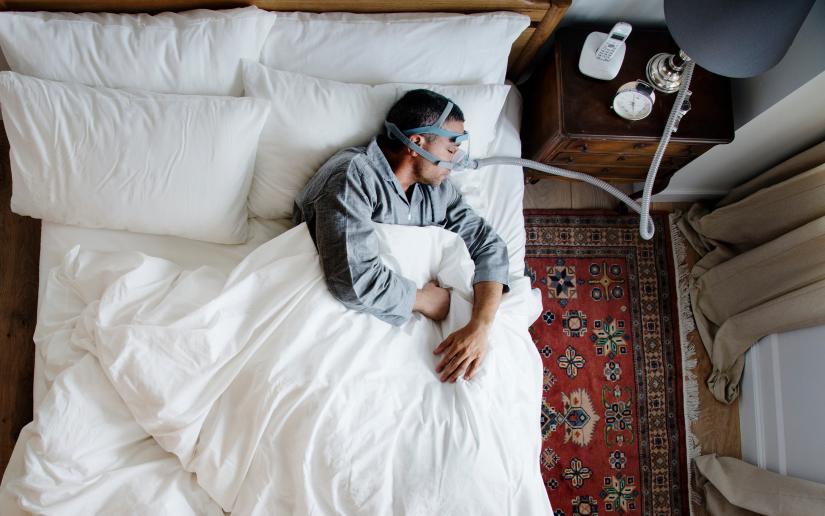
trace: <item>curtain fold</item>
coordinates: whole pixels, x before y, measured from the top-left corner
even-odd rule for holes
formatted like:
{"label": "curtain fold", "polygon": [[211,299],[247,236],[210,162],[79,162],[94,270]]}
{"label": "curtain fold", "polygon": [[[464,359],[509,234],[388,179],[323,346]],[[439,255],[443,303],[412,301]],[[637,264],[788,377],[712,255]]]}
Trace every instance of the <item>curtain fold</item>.
{"label": "curtain fold", "polygon": [[694,204],[687,213],[679,214],[678,225],[688,241],[702,257],[692,269],[689,279],[691,303],[698,329],[714,368],[707,380],[709,389],[720,402],[731,403],[738,397],[745,351],[759,339],[769,334],[825,324],[825,141],[774,167],[733,190],[712,209],[702,204]]}
{"label": "curtain fold", "polygon": [[710,515],[733,516],[761,515],[782,516],[822,516],[825,512],[825,485],[797,478],[777,474],[754,466],[737,459],[728,457],[718,457],[714,454],[696,457],[697,485],[704,500],[704,505]]}

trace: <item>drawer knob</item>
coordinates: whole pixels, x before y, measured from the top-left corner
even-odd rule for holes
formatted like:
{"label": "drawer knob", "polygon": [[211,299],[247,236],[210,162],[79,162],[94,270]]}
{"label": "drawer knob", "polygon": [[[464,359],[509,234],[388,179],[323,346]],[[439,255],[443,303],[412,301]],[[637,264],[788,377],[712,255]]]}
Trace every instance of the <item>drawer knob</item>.
{"label": "drawer knob", "polygon": [[588,148],[587,144],[581,144],[579,147],[579,149],[583,152],[587,152]]}
{"label": "drawer knob", "polygon": [[571,156],[569,156],[564,160],[568,163],[572,163],[574,162],[574,158]]}
{"label": "drawer knob", "polygon": [[621,155],[617,157],[617,161],[624,161],[626,160],[625,156]]}
{"label": "drawer knob", "polygon": [[634,149],[642,149],[646,147],[648,145],[644,143],[636,143],[632,145]]}

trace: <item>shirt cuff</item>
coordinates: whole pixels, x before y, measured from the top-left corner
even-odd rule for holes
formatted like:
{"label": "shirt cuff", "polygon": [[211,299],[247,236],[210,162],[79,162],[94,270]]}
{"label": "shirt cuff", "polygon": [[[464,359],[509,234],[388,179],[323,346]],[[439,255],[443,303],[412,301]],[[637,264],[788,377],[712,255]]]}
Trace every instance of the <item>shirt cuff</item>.
{"label": "shirt cuff", "polygon": [[399,275],[399,278],[405,286],[405,291],[400,307],[404,318],[403,322],[406,322],[412,316],[413,308],[416,299],[417,291],[418,290],[416,284],[411,280]]}
{"label": "shirt cuff", "polygon": [[376,317],[385,322],[394,326],[402,326],[411,318],[417,292],[417,288],[414,282],[398,275],[399,286],[403,291],[400,300],[390,312],[372,312]]}
{"label": "shirt cuff", "polygon": [[500,271],[485,269],[476,269],[472,282],[474,284],[486,281],[491,281],[500,283],[504,286],[503,292],[506,293],[510,291],[508,275],[506,271]]}

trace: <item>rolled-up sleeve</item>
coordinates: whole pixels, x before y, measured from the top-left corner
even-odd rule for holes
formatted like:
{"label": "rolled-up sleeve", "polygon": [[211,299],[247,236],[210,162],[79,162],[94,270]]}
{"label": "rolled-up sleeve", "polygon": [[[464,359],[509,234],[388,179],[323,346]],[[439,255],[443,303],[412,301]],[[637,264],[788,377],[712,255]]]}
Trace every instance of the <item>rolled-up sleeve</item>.
{"label": "rolled-up sleeve", "polygon": [[371,314],[386,322],[397,326],[402,324],[410,318],[415,300],[416,286],[412,281],[397,274],[382,263],[378,254],[379,245],[371,217],[373,209],[368,188],[359,171],[354,166],[330,177],[322,193],[315,202],[314,235],[328,287],[333,296],[349,308]]}
{"label": "rolled-up sleeve", "polygon": [[473,278],[473,284],[485,281],[494,281],[504,285],[504,292],[509,292],[509,282],[508,278],[509,264],[508,251],[505,243],[485,221],[467,204],[463,200],[460,194],[456,189],[452,187],[452,199],[447,207],[445,228],[458,234],[464,241],[475,264],[475,270]]}

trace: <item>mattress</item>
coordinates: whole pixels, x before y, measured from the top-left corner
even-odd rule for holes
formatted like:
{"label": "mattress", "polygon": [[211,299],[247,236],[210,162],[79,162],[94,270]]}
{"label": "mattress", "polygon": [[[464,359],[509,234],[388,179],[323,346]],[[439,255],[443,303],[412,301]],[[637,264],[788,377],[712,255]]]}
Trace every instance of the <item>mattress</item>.
{"label": "mattress", "polygon": [[[495,376],[498,387],[495,389],[496,397],[504,396],[506,403],[497,402],[471,410],[465,410],[464,414],[469,414],[473,429],[457,426],[457,443],[461,438],[474,439],[475,444],[468,442],[466,446],[457,446],[453,452],[476,450],[478,442],[487,443],[486,447],[478,448],[491,456],[478,464],[486,464],[480,468],[489,472],[504,471],[519,478],[517,493],[519,500],[528,501],[532,509],[526,510],[521,505],[518,510],[502,511],[518,514],[538,514],[553,513],[545,497],[544,487],[534,467],[539,450],[538,434],[535,441],[521,439],[516,442],[523,445],[519,451],[509,448],[502,454],[499,444],[505,440],[504,435],[514,435],[527,432],[528,428],[537,428],[537,414],[535,410],[540,399],[540,385],[541,371],[538,356],[526,330],[528,319],[537,315],[536,303],[540,304],[529,287],[529,281],[523,278],[525,246],[525,236],[522,211],[523,183],[521,167],[501,166],[466,172],[478,175],[473,177],[476,181],[468,181],[473,187],[468,190],[467,201],[477,209],[488,221],[505,241],[508,247],[510,266],[509,272],[512,279],[520,278],[518,282],[513,282],[513,291],[505,297],[498,321],[507,336],[494,341],[507,342],[506,346],[491,348],[491,352],[507,353],[506,359],[490,361],[499,367],[488,367],[482,372]],[[55,266],[61,263],[68,252],[77,246],[82,252],[91,251],[137,251],[145,255],[158,257],[174,262],[181,267],[174,270],[192,271],[192,275],[198,274],[194,283],[200,288],[209,288],[209,279],[221,276],[202,268],[206,266],[211,267],[223,272],[229,272],[254,250],[258,250],[256,256],[260,257],[270,251],[285,248],[293,249],[299,247],[291,245],[299,232],[306,229],[300,227],[290,232],[291,225],[290,221],[267,221],[252,219],[251,224],[251,238],[243,245],[222,245],[172,237],[132,233],[120,231],[81,228],[50,223],[43,223],[41,237],[40,276],[40,294],[38,298],[38,327],[48,329],[50,320],[66,320],[67,316],[74,317],[76,304],[71,301],[72,294],[63,290],[48,291],[49,295],[44,294],[47,290],[48,280]],[[57,381],[54,389],[47,389],[47,375],[54,378],[71,360],[63,361],[64,354],[71,359],[72,350],[68,344],[55,345],[62,339],[58,337],[49,344],[49,361],[39,355],[40,349],[35,356],[34,398],[35,410],[39,407],[46,408],[45,412],[53,411],[56,402],[61,403],[60,386],[65,383],[80,391],[83,395],[70,398],[82,408],[74,413],[79,415],[78,421],[91,421],[90,428],[97,429],[97,425],[89,414],[103,406],[103,410],[100,414],[104,423],[99,427],[106,429],[105,435],[111,435],[114,443],[119,438],[117,432],[112,432],[114,422],[126,421],[128,425],[137,426],[131,417],[135,414],[121,414],[118,418],[113,415],[115,409],[104,403],[99,402],[98,398],[111,399],[118,410],[133,410],[137,407],[147,408],[141,404],[131,405],[127,408],[114,390],[99,388],[101,382],[107,381],[103,376],[103,369],[97,366],[90,366],[90,361],[100,360],[96,356],[85,355],[86,362],[81,365],[89,368],[73,367],[65,372],[75,375],[65,382]],[[521,99],[517,91],[513,89],[498,120],[496,139],[493,146],[493,154],[504,155],[519,155],[521,150],[518,130],[521,112]],[[414,399],[431,399],[431,409],[441,408],[448,413],[462,403],[470,403],[475,397],[466,395],[465,389],[478,389],[485,382],[461,385],[455,389],[442,389],[437,381],[435,390],[443,395],[456,396],[452,401],[446,399],[439,401],[430,395],[414,395]],[[306,296],[307,300],[302,306],[304,311],[283,319],[291,324],[297,331],[311,333],[298,339],[287,339],[291,350],[296,342],[302,342],[312,347],[316,341],[316,327],[301,324],[304,319],[318,309],[318,297]],[[250,302],[254,306],[265,306],[272,302],[285,304],[294,302],[294,298],[279,299],[266,296],[267,290],[258,288],[260,284],[256,281],[246,290],[238,290],[244,294],[239,299]],[[16,446],[8,466],[4,480],[23,476],[25,446]],[[331,323],[330,335],[334,335],[336,342],[341,342],[342,335],[349,331],[351,339],[360,338],[364,335],[380,334],[375,328],[364,328],[362,333],[358,328],[354,329],[348,326],[340,328]],[[320,346],[321,355],[314,355],[308,351],[301,351],[293,354],[306,362],[306,370],[315,372],[323,357],[331,357],[329,350]],[[468,302],[471,288],[468,282],[464,288],[466,292],[453,297],[453,301],[459,303],[463,299],[464,305],[462,309],[457,305],[452,306],[450,318],[454,314],[463,313],[467,318],[471,307]],[[20,513],[16,508],[16,502],[8,496],[8,491],[0,491],[0,512],[12,514]],[[95,258],[96,270],[102,271],[104,275],[121,270],[117,264],[105,261],[108,257],[99,257]],[[52,435],[61,443],[65,443],[67,436],[63,428],[46,424],[44,428],[48,427]],[[494,491],[479,490],[492,498],[486,501],[481,498],[473,501],[486,507],[485,502],[493,500],[497,502],[509,500],[513,502],[508,496],[497,497]],[[160,464],[174,464],[172,473],[179,471],[179,464],[176,459],[172,460],[164,455],[153,462],[155,469]],[[216,474],[215,480],[247,478],[245,476],[226,473],[226,479],[222,475],[225,470],[221,468],[212,468]],[[424,248],[423,244],[405,237],[400,239],[409,250],[411,246],[418,251]],[[466,280],[473,265],[466,256],[465,261],[468,268],[453,268]],[[417,325],[416,328],[432,329],[447,332],[456,327],[448,324],[443,328],[438,325]],[[404,364],[405,369],[411,363],[423,364],[427,372],[431,371],[425,360],[395,360],[395,363]],[[505,406],[519,417],[508,418],[506,422],[500,422],[500,414]],[[289,446],[278,445],[274,440],[268,455],[262,452],[262,457],[269,457],[278,450],[288,449]],[[417,334],[403,335],[399,338],[419,342],[429,341]],[[501,458],[508,463],[518,464],[518,468],[512,465],[487,463],[492,456]],[[504,434],[495,436],[489,435],[482,439],[476,435],[477,431],[492,432],[502,430]],[[401,346],[392,347],[397,351],[407,353],[415,352],[416,346]],[[140,360],[136,363],[145,365],[147,371],[156,371],[155,366],[164,364],[163,360],[152,364],[147,364]],[[182,493],[198,493],[205,494],[208,490],[190,488],[184,489],[178,485]],[[414,491],[402,493],[411,496],[418,502],[429,500],[428,496],[417,496]],[[226,448],[219,445],[205,445],[204,450],[220,452]],[[279,274],[290,276],[291,272],[278,265],[271,269]],[[237,391],[242,393],[257,392],[249,389],[247,384],[240,382]],[[288,353],[267,353],[267,355],[277,361],[282,357],[289,357]],[[324,320],[334,321],[341,320],[342,315],[326,314]],[[224,406],[222,410],[209,411],[209,414],[234,414]],[[138,341],[154,345],[156,338],[145,338],[142,334]],[[412,252],[400,250],[390,256],[412,256]],[[445,454],[444,449],[431,455],[440,462]],[[246,422],[246,418],[225,417],[222,421],[230,422],[242,420]],[[259,472],[248,476],[254,479],[262,479],[268,476]],[[459,256],[464,249],[453,248],[449,256]],[[243,323],[240,328],[254,328],[260,326],[254,322],[249,324]],[[245,450],[245,446],[235,447],[235,439],[229,439],[226,443],[233,443],[232,449]],[[343,311],[343,307],[333,301],[331,310]],[[210,491],[210,504],[221,503]],[[282,238],[269,245],[263,245],[284,232]],[[74,432],[88,441],[89,434],[84,431]],[[428,463],[419,464],[422,471],[433,469]],[[128,459],[143,468],[144,463],[142,459]],[[313,252],[311,241],[307,240],[305,252]],[[462,478],[460,474],[446,473],[446,478]],[[72,336],[77,329],[83,330],[84,324],[71,327]],[[461,466],[468,458],[447,463]],[[260,491],[253,484],[248,491],[254,495]],[[85,286],[72,285],[78,292],[87,290]],[[400,371],[385,370],[384,374],[400,375]],[[413,449],[412,454],[418,458],[427,456]],[[151,280],[147,285],[163,285],[162,281]],[[161,449],[153,445],[146,448],[154,453]],[[261,433],[251,432],[255,435],[277,435],[268,431]],[[184,475],[179,477],[193,483],[194,476],[188,477]],[[379,337],[370,345],[383,344],[383,340]],[[229,431],[225,435],[236,436],[243,432]],[[484,415],[486,423],[479,425],[477,419]],[[69,449],[74,454],[76,449],[68,444],[62,453]],[[362,322],[368,323],[376,319],[366,316]],[[320,278],[312,280],[323,289]],[[143,437],[144,424],[140,423],[139,432]],[[378,435],[374,430],[368,431],[363,435]],[[174,389],[173,393],[186,392],[188,389]],[[340,370],[326,364],[327,371]],[[198,470],[198,483],[205,477]],[[253,294],[260,296],[257,301],[248,297]],[[216,429],[223,428],[220,423],[209,427]],[[116,473],[130,470],[118,468],[112,471]],[[109,483],[101,482],[101,489],[105,490]],[[229,404],[234,407],[244,407],[243,403]],[[247,464],[243,461],[228,461],[233,464]],[[512,377],[520,377],[520,382],[511,382]],[[78,343],[89,337],[80,335]],[[316,422],[315,418],[304,418],[305,421]],[[383,469],[379,467],[368,469],[373,472]],[[420,254],[415,254],[414,264],[420,258]],[[366,353],[370,356],[376,356],[374,350]],[[141,388],[140,392],[145,393],[152,389]],[[513,485],[513,477],[504,484]],[[395,230],[403,229],[396,226],[386,226]],[[351,356],[347,355],[347,363],[352,364]],[[118,460],[131,455],[117,455]],[[184,288],[181,292],[186,297],[188,290]],[[290,303],[289,308],[291,314],[295,307]],[[397,429],[409,428],[406,425],[399,425]],[[174,378],[176,375],[167,375],[162,378]],[[431,359],[429,349],[426,349],[427,357]],[[60,282],[54,282],[50,284],[60,286]],[[521,480],[532,477],[531,482]],[[445,285],[455,286],[446,280]],[[441,333],[438,339],[442,338],[447,333]],[[248,375],[243,378],[253,378],[255,375]],[[275,370],[268,367],[263,368],[268,371]],[[84,403],[93,408],[87,410]],[[375,443],[370,440],[370,446],[374,447]],[[381,460],[387,458],[382,452]],[[440,258],[434,263],[443,263]],[[426,274],[431,274],[430,269],[426,269]],[[353,316],[358,316],[364,314],[347,314]],[[289,474],[282,478],[293,478]],[[392,403],[385,406],[392,409]],[[261,467],[268,467],[264,461]],[[130,344],[126,349],[134,349]],[[362,378],[362,374],[352,376]],[[249,399],[259,399],[256,395]],[[292,414],[287,409],[284,414]],[[378,421],[375,417],[368,421]],[[227,490],[217,490],[219,494]],[[345,410],[342,415],[351,413]],[[90,382],[96,378],[98,383]],[[216,383],[209,379],[210,385]],[[237,334],[237,328],[231,334]],[[359,340],[359,346],[365,344]],[[226,368],[217,368],[220,372]],[[318,449],[327,449],[319,445]],[[407,463],[406,459],[398,463]],[[186,354],[186,361],[191,358]],[[28,438],[21,434],[21,439]],[[295,273],[296,278],[302,274]],[[410,407],[418,405],[405,404]],[[482,474],[481,480],[487,478]],[[284,245],[273,245],[288,242]],[[418,475],[422,478],[429,475]],[[431,229],[441,231],[437,227]],[[259,280],[262,276],[254,276]],[[283,370],[295,371],[291,368]],[[58,392],[56,400],[54,392]],[[192,406],[185,403],[186,408]],[[452,488],[447,492],[455,492]],[[50,369],[46,370],[47,362]],[[131,306],[131,300],[126,303]],[[331,419],[340,422],[338,418]],[[71,484],[66,488],[71,490]],[[96,262],[101,259],[104,263]],[[235,305],[228,305],[235,309]],[[313,436],[317,432],[310,432]],[[127,291],[134,292],[133,288]],[[216,435],[224,433],[219,431]],[[391,439],[388,443],[395,442]],[[281,424],[276,421],[275,425]],[[96,442],[93,436],[92,441]]]}
{"label": "mattress", "polygon": [[[48,311],[58,309],[59,300],[46,299],[42,294],[50,271],[61,262],[68,251],[77,245],[85,249],[101,251],[137,251],[173,261],[186,269],[195,269],[202,266],[211,266],[227,272],[257,247],[291,228],[291,221],[252,219],[250,225],[250,238],[246,243],[238,245],[218,244],[175,237],[135,233],[116,230],[92,229],[47,222],[42,222],[39,273],[38,322]],[[463,173],[480,174],[480,197],[468,196],[467,200],[494,228],[507,244],[509,256],[511,277],[523,276],[524,267],[525,239],[522,205],[524,187],[521,167],[496,166]],[[512,87],[497,123],[496,138],[492,146],[493,155],[521,156],[521,144],[519,134],[522,100],[518,90]],[[34,403],[36,407],[47,391],[47,382],[42,370],[40,356],[35,354]]]}

